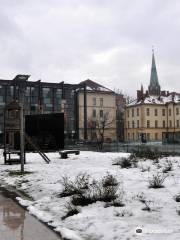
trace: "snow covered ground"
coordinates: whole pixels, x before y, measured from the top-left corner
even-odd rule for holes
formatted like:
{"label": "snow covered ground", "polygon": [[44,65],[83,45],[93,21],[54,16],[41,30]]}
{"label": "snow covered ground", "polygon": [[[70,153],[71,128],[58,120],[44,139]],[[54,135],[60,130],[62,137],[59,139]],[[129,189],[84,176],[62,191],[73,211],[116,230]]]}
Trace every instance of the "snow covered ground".
{"label": "snow covered ground", "polygon": [[[0,181],[5,181],[6,183],[26,192],[31,196],[33,200],[29,201],[18,198],[22,205],[26,205],[29,212],[55,228],[55,230],[60,232],[64,238],[78,240],[82,239],[89,240],[128,240],[132,239],[163,240],[180,240],[180,202],[175,202],[174,196],[180,193],[180,157],[167,157],[173,164],[172,171],[167,172],[164,187],[159,189],[149,188],[149,181],[156,172],[162,172],[167,159],[166,158],[160,159],[159,163],[155,163],[151,160],[139,161],[137,167],[128,169],[112,164],[117,157],[128,156],[126,153],[108,153],[86,152],[81,152],[80,155],[72,155],[67,159],[60,159],[59,153],[51,153],[47,154],[51,160],[51,164],[46,164],[37,153],[27,153],[27,163],[24,170],[33,172],[22,176],[9,176],[9,170],[20,170],[20,165],[3,165],[3,154],[0,155]],[[106,175],[108,172],[116,177],[120,183],[121,191],[123,190],[123,201],[125,205],[122,207],[109,206],[105,207],[107,203],[99,201],[79,208],[80,212],[63,220],[62,219],[67,213],[66,205],[70,201],[71,197],[58,197],[63,189],[61,181],[63,176],[68,175],[72,180],[80,173],[85,172],[90,175],[91,179],[99,179]],[[144,198],[151,211],[142,210],[145,206],[140,199]],[[136,228],[141,228],[143,233],[136,233]]]}

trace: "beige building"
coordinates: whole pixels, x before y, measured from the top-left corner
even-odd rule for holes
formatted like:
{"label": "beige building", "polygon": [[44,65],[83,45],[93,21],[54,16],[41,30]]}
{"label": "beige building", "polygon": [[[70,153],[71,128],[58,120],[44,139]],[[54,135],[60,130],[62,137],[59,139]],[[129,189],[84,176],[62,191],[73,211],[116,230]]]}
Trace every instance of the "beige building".
{"label": "beige building", "polygon": [[79,91],[77,97],[78,125],[79,139],[95,140],[100,133],[104,133],[104,140],[109,141],[116,140],[116,94],[111,90],[102,86],[97,83],[91,80],[87,80],[80,83],[82,87]]}
{"label": "beige building", "polygon": [[180,94],[174,92],[170,93],[165,91],[160,91],[160,86],[158,80],[155,62],[154,53],[153,53],[151,73],[150,84],[148,90],[144,94],[142,86],[137,92],[137,99],[131,103],[126,106],[125,115],[125,141],[140,141],[144,142],[149,141],[163,141],[172,136],[177,135],[174,133],[180,132]]}

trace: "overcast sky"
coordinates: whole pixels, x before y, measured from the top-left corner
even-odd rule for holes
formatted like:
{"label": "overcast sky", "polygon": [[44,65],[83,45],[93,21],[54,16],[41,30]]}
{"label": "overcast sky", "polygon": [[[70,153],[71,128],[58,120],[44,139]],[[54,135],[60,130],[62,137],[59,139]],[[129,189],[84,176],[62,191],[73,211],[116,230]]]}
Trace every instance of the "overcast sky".
{"label": "overcast sky", "polygon": [[91,79],[112,89],[117,88],[131,95],[136,95],[136,91],[143,83],[145,90],[149,85],[152,53],[152,45],[154,45],[155,51],[155,58],[158,72],[159,82],[163,90],[174,90],[180,92],[180,0],[135,0],[131,1],[123,0],[0,0],[0,79],[12,79],[17,74],[31,74],[30,80],[35,81],[39,79],[49,82],[59,82],[64,81],[70,83],[78,83],[86,79]]}

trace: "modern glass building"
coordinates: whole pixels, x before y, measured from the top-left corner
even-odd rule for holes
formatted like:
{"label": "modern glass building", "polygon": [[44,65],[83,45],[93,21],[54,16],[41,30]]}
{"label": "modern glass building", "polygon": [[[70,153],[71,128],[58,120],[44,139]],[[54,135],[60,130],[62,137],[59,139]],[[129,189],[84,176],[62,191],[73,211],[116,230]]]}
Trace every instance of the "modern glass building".
{"label": "modern glass building", "polygon": [[0,132],[1,136],[3,135],[4,121],[4,108],[6,104],[10,103],[14,99],[20,101],[18,102],[23,102],[26,115],[49,113],[55,113],[64,112],[65,127],[64,125],[66,139],[67,138],[76,138],[77,132],[76,125],[77,127],[76,118],[76,90],[79,85],[73,84],[65,84],[64,82],[56,83],[41,82],[40,80],[35,82],[28,81],[29,75],[18,75],[12,80],[4,80],[0,79]]}

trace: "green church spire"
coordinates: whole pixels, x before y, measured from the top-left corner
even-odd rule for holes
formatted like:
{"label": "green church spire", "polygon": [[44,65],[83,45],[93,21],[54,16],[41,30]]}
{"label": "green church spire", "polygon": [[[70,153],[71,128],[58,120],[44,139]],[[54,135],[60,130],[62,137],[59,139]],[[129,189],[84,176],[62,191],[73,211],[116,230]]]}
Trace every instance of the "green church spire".
{"label": "green church spire", "polygon": [[158,96],[160,95],[160,87],[159,83],[158,78],[156,67],[154,54],[154,50],[153,49],[152,60],[151,73],[150,80],[150,84],[148,88],[149,90],[149,95],[153,95]]}

